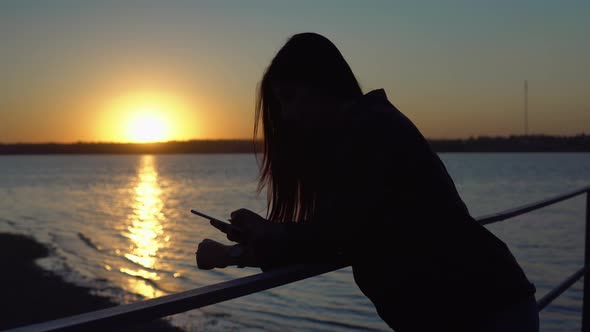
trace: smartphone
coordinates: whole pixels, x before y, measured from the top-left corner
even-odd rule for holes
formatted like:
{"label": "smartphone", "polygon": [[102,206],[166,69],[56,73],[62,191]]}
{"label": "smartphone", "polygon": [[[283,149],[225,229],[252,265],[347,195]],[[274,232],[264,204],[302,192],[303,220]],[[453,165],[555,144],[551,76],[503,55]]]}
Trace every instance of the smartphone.
{"label": "smartphone", "polygon": [[211,225],[218,229],[222,232],[227,234],[230,230],[237,231],[239,232],[239,229],[235,226],[229,223],[210,216],[204,213],[198,211],[194,209],[191,209],[191,213],[192,213],[199,216],[209,220],[211,223]]}

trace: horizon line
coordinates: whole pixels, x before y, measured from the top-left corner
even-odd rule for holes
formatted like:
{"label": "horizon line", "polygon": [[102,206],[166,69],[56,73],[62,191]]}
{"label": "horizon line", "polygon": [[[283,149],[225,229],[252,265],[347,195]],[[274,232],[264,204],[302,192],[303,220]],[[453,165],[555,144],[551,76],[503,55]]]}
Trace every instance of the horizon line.
{"label": "horizon line", "polygon": [[[262,139],[255,140],[252,138],[198,138],[200,139],[176,140],[159,141],[149,142],[104,141],[81,141],[83,140],[64,142],[66,141],[41,141],[35,142],[27,141],[5,142],[0,142],[0,145],[20,145],[53,144],[57,145],[94,144],[114,144],[123,145],[127,144],[140,145],[176,143],[205,142],[221,141],[230,142],[230,141],[239,142],[252,141],[250,142],[262,141]],[[588,135],[584,132],[571,135],[561,135],[538,133],[540,134],[530,134],[526,135],[522,134],[498,135],[481,135],[465,137],[439,138],[441,137],[424,137],[429,141],[469,140],[485,138],[513,138],[536,137],[557,137],[561,138],[584,137]]]}

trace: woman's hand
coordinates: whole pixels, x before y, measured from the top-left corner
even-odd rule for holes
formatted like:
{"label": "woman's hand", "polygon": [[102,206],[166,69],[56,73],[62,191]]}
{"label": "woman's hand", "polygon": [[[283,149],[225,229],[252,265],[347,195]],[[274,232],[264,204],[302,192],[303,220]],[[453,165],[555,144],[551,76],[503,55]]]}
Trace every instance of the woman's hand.
{"label": "woman's hand", "polygon": [[240,209],[231,213],[231,219],[229,220],[234,228],[230,228],[227,234],[227,238],[232,241],[237,242],[244,246],[248,250],[245,258],[247,266],[260,266],[266,264],[273,264],[288,258],[284,256],[287,252],[288,248],[288,238],[283,224],[270,222],[252,211],[245,209]]}
{"label": "woman's hand", "polygon": [[265,219],[252,211],[245,209],[240,209],[231,213],[231,226],[224,229],[217,227],[220,231],[224,232],[229,240],[239,243],[242,249],[242,253],[237,257],[232,257],[231,252],[232,247],[237,245],[230,246],[208,239],[203,240],[198,246],[196,254],[197,265],[201,269],[209,270],[215,268],[224,268],[231,265],[257,267],[281,264],[281,261],[288,258],[283,256],[287,247],[287,238],[286,233],[282,224],[273,223]]}
{"label": "woman's hand", "polygon": [[254,245],[258,242],[268,240],[268,237],[275,235],[278,225],[270,222],[252,211],[245,209],[239,209],[230,214],[231,217],[230,222],[235,227],[231,227],[227,233],[227,239],[245,245]]}
{"label": "woman's hand", "polygon": [[232,259],[229,254],[229,250],[230,246],[225,245],[221,243],[208,239],[204,239],[198,246],[196,254],[196,258],[197,264],[200,269],[209,270],[215,268],[224,268],[232,264]]}

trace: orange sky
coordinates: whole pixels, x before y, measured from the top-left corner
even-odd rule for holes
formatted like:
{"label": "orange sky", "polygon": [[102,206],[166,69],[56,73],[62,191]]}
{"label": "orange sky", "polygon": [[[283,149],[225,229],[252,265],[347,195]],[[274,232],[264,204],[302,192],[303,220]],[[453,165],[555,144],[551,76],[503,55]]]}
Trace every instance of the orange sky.
{"label": "orange sky", "polygon": [[266,66],[289,35],[304,31],[314,31],[326,35],[340,48],[366,92],[384,87],[391,101],[416,124],[426,137],[437,138],[523,134],[523,81],[529,80],[530,133],[569,135],[590,132],[590,47],[586,34],[589,28],[590,5],[586,2],[564,4],[530,0],[518,4],[502,3],[477,4],[470,2],[454,7],[432,1],[425,5],[377,3],[371,6],[360,6],[354,1],[278,3],[256,2],[225,4],[210,2],[140,6],[134,3],[120,2],[73,3],[62,1],[38,4],[18,2],[0,4],[0,142],[140,141],[233,138],[252,138],[255,88]]}

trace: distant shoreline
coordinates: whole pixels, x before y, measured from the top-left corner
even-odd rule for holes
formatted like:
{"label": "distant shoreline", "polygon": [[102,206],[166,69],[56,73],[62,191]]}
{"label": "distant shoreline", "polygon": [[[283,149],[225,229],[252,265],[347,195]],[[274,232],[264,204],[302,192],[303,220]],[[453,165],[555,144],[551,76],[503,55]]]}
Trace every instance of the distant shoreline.
{"label": "distant shoreline", "polygon": [[[261,151],[261,141],[255,143],[251,140],[192,140],[190,141],[176,141],[157,143],[90,143],[86,142],[70,143],[0,143],[0,155],[68,154],[184,154],[197,153],[204,154],[227,153],[253,153],[257,150]],[[574,136],[550,136],[546,135],[493,137],[483,136],[465,139],[427,139],[435,152],[590,152],[590,135],[581,134]]]}

